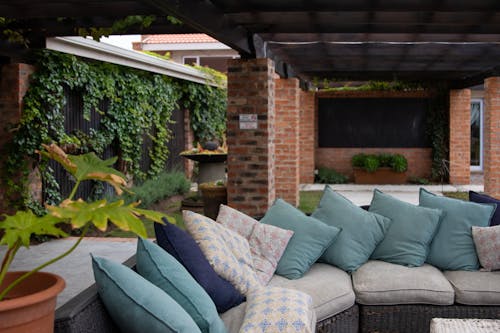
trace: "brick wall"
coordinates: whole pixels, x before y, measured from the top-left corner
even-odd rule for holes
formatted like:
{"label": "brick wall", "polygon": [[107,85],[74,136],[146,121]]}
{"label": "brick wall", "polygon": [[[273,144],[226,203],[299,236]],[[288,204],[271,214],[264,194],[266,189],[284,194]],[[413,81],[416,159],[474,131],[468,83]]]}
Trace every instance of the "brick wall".
{"label": "brick wall", "polygon": [[299,103],[299,83],[298,79],[275,79],[275,109],[276,117],[275,126],[276,130],[275,143],[275,168],[276,196],[281,198],[293,205],[298,206],[299,202],[299,194],[298,190],[299,184]]}
{"label": "brick wall", "polygon": [[[349,177],[352,182],[353,174],[351,163],[352,156],[360,153],[371,154],[387,153],[402,154],[408,159],[408,168],[407,175],[417,177],[426,178],[430,178],[432,163],[432,148],[319,148],[317,143],[318,123],[318,116],[317,107],[315,106],[314,130],[316,134],[314,135],[315,157],[315,168],[325,167],[331,168]],[[409,92],[399,91],[327,91],[315,93],[317,98],[428,98],[432,96],[432,93],[428,91],[413,91]]]}
{"label": "brick wall", "polygon": [[483,134],[484,136],[484,190],[487,194],[500,199],[500,77],[492,77],[485,80],[485,92],[484,123]]}
{"label": "brick wall", "polygon": [[[8,128],[10,124],[15,124],[19,122],[21,115],[23,98],[29,86],[29,80],[30,76],[34,71],[34,67],[26,64],[15,63],[1,66],[0,86],[0,152],[5,157],[5,149],[8,142],[12,139],[12,135]],[[30,191],[37,196],[36,199],[41,199],[41,183],[40,178],[30,174],[31,186],[30,184]],[[9,211],[5,204],[5,185],[0,183],[0,212],[3,213]]]}
{"label": "brick wall", "polygon": [[[274,95],[275,91],[274,82],[274,65],[270,59],[235,59],[228,62],[228,108],[227,112],[228,176],[228,204],[233,207],[252,216],[263,216],[274,200],[275,194],[274,156],[275,152],[275,106]],[[240,129],[238,117],[242,114],[256,114],[258,118],[258,129]]]}
{"label": "brick wall", "polygon": [[370,154],[389,153],[402,154],[408,159],[408,169],[407,174],[410,178],[412,176],[424,178],[429,178],[430,176],[432,164],[432,152],[431,148],[318,148],[316,151],[316,168],[325,167],[332,168],[341,173],[348,176],[352,181],[353,175],[351,163],[352,156],[361,153]]}
{"label": "brick wall", "polygon": [[315,111],[315,93],[303,91],[301,90],[299,94],[300,123],[299,124],[299,145],[300,149],[299,158],[299,175],[300,177],[299,182],[303,184],[314,183],[315,155]]}
{"label": "brick wall", "polygon": [[470,178],[470,105],[471,93],[470,89],[463,89],[459,90],[451,90],[450,93],[450,184],[470,184]]}

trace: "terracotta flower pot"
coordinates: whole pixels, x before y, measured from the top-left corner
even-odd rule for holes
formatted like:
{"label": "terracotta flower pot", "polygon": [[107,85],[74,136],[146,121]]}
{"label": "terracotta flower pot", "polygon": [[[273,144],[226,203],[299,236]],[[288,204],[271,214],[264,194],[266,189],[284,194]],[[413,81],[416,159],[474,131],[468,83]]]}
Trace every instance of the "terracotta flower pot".
{"label": "terracotta flower pot", "polygon": [[[60,277],[51,273],[41,272],[37,272],[10,291],[4,300],[0,301],[0,333],[52,333],[54,329],[54,317],[57,295],[65,288],[65,281]],[[26,272],[8,272],[4,281],[0,288],[1,291],[13,280]]]}

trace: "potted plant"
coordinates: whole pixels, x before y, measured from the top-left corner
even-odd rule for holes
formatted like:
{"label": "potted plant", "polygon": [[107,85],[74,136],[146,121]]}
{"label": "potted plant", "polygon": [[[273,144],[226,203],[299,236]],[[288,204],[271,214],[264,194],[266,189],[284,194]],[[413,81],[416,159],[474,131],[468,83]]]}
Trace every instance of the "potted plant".
{"label": "potted plant", "polygon": [[357,154],[352,157],[352,163],[355,183],[362,184],[401,184],[406,182],[407,178],[406,172],[408,167],[407,159],[402,154],[389,154]]}
{"label": "potted plant", "polygon": [[199,186],[203,200],[204,206],[204,215],[209,217],[213,219],[216,219],[219,210],[220,204],[227,204],[227,190],[225,182],[221,180],[217,180],[219,181],[201,183]]}
{"label": "potted plant", "polygon": [[[0,233],[3,233],[0,244],[8,246],[0,268],[0,332],[52,332],[56,297],[64,289],[64,280],[53,274],[40,272],[40,270],[70,254],[79,244],[92,225],[103,231],[107,229],[108,221],[123,230],[129,230],[142,237],[147,237],[141,218],[149,219],[160,223],[164,214],[158,212],[137,208],[139,202],[126,205],[122,199],[109,203],[106,199],[90,202],[74,199],[77,188],[83,180],[94,180],[107,182],[114,187],[117,194],[121,195],[126,184],[124,175],[111,167],[117,159],[100,160],[94,153],[79,155],[68,155],[57,145],[43,145],[45,150],[39,153],[58,162],[74,177],[75,185],[69,197],[56,206],[46,206],[48,213],[42,217],[37,216],[30,210],[18,212],[0,222]],[[9,267],[20,247],[29,247],[31,235],[48,235],[56,237],[63,237],[68,235],[60,228],[68,223],[74,228],[82,228],[81,235],[72,247],[63,253],[27,272],[9,272]]]}

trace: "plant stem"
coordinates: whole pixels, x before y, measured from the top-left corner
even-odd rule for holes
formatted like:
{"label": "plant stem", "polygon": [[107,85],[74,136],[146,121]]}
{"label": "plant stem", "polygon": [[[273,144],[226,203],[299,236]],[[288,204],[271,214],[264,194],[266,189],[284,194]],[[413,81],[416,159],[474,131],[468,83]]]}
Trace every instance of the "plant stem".
{"label": "plant stem", "polygon": [[4,298],[7,293],[20,283],[35,273],[48,266],[62,259],[68,255],[73,252],[83,239],[88,230],[90,226],[90,223],[87,223],[84,228],[83,232],[79,238],[71,248],[62,254],[48,261],[34,269],[24,274],[20,277],[14,281],[5,289],[0,293],[0,302]]}
{"label": "plant stem", "polygon": [[77,189],[78,188],[81,181],[79,180],[77,180],[75,186],[74,186],[70,195],[68,198],[70,200],[72,200],[76,193]]}
{"label": "plant stem", "polygon": [[12,248],[9,248],[3,260],[0,272],[0,283],[1,285],[3,281],[10,265],[14,258],[17,252],[21,245],[21,242],[18,240],[14,245]]}

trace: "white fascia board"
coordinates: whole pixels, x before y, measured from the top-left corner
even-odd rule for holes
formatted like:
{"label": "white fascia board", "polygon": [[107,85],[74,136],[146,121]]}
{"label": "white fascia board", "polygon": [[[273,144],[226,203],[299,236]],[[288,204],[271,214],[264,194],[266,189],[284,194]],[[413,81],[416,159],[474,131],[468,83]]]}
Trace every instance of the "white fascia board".
{"label": "white fascia board", "polygon": [[[46,39],[46,48],[57,51],[100,61],[112,63],[151,72],[165,75],[202,84],[206,84],[208,78],[207,74],[194,68],[177,63],[169,60],[165,60],[139,52],[125,49],[108,44],[81,37],[55,37]],[[216,86],[215,82],[209,85]]]}
{"label": "white fascia board", "polygon": [[154,50],[175,51],[198,50],[231,50],[231,48],[221,43],[159,43],[155,44],[142,44],[143,50],[153,51]]}

